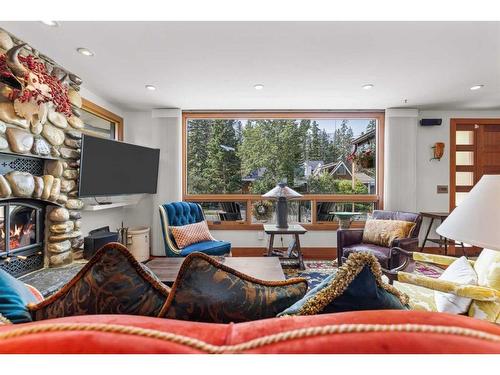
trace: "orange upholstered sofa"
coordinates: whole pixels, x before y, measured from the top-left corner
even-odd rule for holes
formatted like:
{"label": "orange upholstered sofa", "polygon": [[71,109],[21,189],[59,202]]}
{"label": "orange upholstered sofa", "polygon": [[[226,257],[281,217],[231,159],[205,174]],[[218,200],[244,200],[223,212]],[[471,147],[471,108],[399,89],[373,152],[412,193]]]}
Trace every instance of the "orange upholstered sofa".
{"label": "orange upholstered sofa", "polygon": [[24,324],[0,326],[0,353],[500,353],[500,326],[467,317],[438,313],[415,311],[392,311],[384,310],[341,313],[311,316],[276,318],[237,324],[214,324],[124,315],[92,315],[56,319]]}

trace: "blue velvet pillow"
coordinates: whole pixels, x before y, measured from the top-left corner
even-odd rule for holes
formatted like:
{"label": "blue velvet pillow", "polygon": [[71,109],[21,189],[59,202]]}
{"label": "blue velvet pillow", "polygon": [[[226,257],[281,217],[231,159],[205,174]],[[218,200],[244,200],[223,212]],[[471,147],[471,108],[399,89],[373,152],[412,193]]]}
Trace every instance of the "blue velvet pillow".
{"label": "blue velvet pillow", "polygon": [[408,297],[392,286],[383,282],[381,278],[382,274],[380,265],[373,255],[366,253],[352,253],[342,267],[329,276],[313,289],[308,292],[302,299],[282,312],[277,316],[290,315],[311,315],[350,311],[392,309],[407,309]]}
{"label": "blue velvet pillow", "polygon": [[31,315],[27,307],[28,304],[37,302],[36,298],[24,283],[18,280],[0,268],[0,313],[2,315],[13,323],[23,323],[32,321]]}

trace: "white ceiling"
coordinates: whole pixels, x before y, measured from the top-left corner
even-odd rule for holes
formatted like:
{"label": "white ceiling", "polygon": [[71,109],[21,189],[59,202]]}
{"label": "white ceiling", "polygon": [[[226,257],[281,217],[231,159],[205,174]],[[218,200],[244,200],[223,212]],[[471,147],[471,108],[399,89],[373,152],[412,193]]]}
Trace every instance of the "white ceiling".
{"label": "white ceiling", "polygon": [[[163,107],[178,107],[184,109],[381,109],[394,107],[464,109],[500,109],[500,22],[113,22],[61,22],[58,28],[48,27],[38,22],[0,22],[0,26],[23,39],[70,70],[80,75],[88,89],[124,109],[147,109]],[[87,47],[96,53],[90,58],[80,55],[74,50],[78,47]],[[484,88],[475,92],[468,89],[475,84],[485,84]],[[372,90],[362,90],[361,85],[372,82],[375,86]],[[151,92],[144,88],[145,83],[157,86],[157,91]],[[257,83],[265,84],[264,90],[258,91],[252,87]]]}

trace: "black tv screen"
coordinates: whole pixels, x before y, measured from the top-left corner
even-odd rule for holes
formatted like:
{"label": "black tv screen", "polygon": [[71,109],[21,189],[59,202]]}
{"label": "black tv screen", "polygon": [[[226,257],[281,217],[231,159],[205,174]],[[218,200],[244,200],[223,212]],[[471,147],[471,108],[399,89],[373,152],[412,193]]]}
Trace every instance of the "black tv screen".
{"label": "black tv screen", "polygon": [[83,135],[81,153],[79,189],[79,197],[86,197],[148,193],[154,194],[157,190],[157,182],[160,150],[106,139]]}

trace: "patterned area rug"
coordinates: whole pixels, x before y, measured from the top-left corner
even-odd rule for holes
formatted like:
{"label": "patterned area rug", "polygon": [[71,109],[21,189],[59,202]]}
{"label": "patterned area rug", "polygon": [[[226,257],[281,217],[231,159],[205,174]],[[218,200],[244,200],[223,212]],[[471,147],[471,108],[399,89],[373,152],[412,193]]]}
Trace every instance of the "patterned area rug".
{"label": "patterned area rug", "polygon": [[[304,260],[305,270],[300,270],[295,268],[283,267],[283,271],[287,279],[295,277],[303,277],[307,279],[309,285],[309,289],[311,289],[318,285],[324,279],[337,269],[337,261],[323,260]],[[440,276],[443,271],[440,267],[434,266],[417,262],[415,273],[426,276],[436,278]]]}

